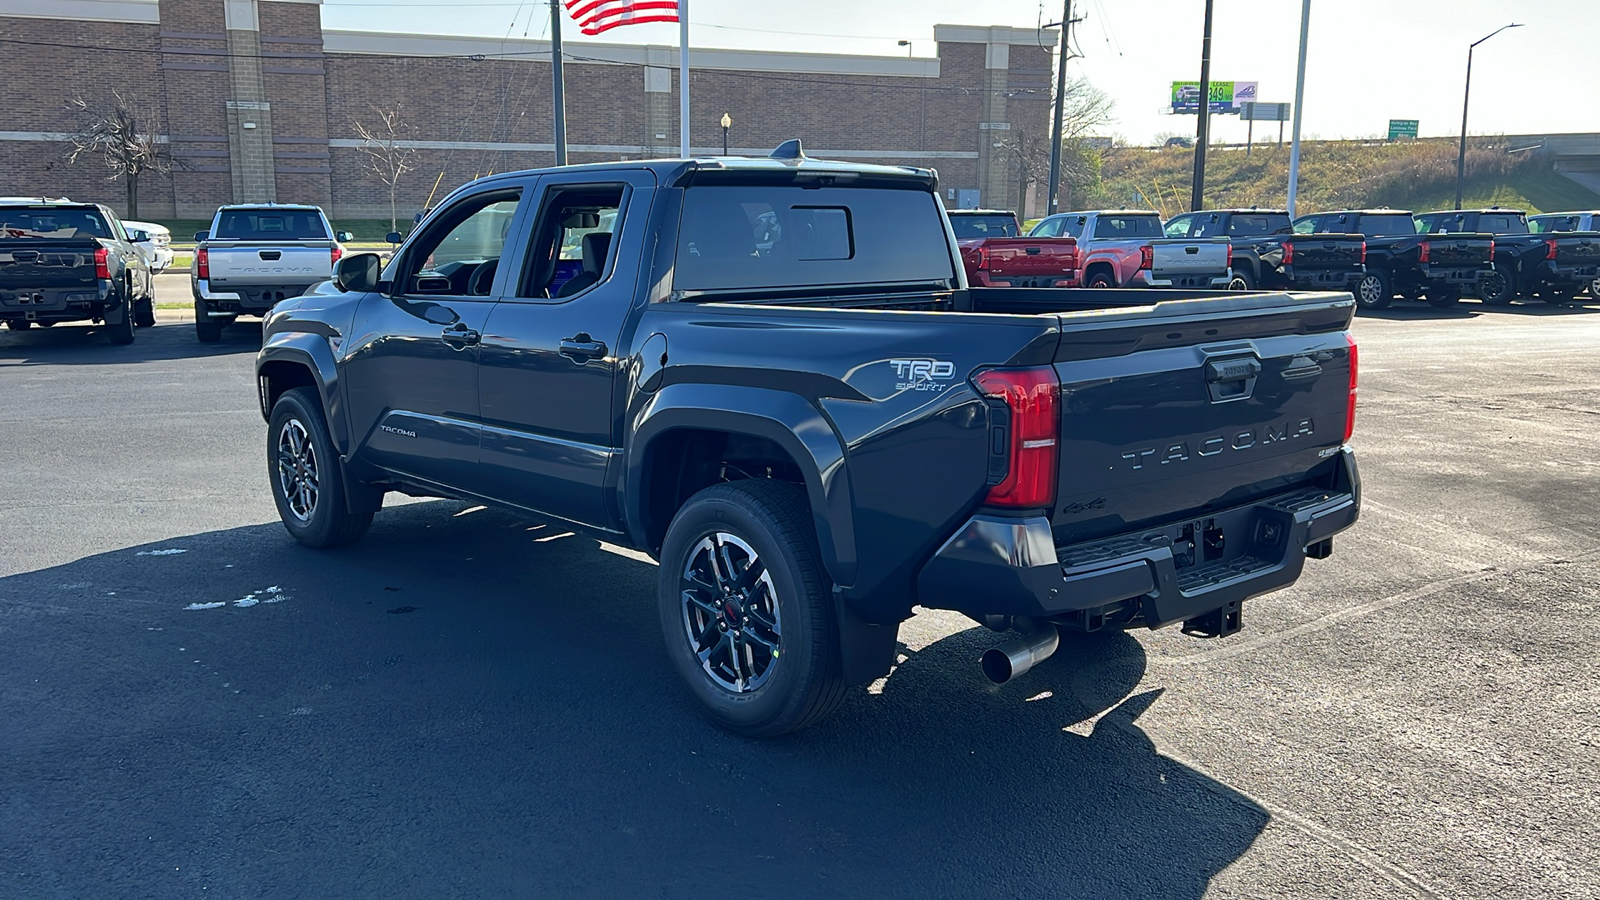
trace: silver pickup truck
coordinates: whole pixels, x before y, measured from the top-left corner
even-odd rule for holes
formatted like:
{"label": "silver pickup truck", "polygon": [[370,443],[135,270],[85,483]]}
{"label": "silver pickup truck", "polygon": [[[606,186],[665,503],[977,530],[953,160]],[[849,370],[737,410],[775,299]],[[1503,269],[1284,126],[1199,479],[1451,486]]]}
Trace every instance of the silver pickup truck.
{"label": "silver pickup truck", "polygon": [[306,293],[312,286],[330,279],[334,264],[345,254],[341,242],[351,240],[350,233],[333,231],[321,208],[314,206],[267,204],[221,206],[213,218],[210,230],[195,234],[196,249],[191,270],[191,284],[195,304],[197,337],[202,343],[219,341],[222,328],[240,315],[264,316],[276,302]]}
{"label": "silver pickup truck", "polygon": [[1231,244],[1228,238],[1165,238],[1160,214],[1152,210],[1103,210],[1061,213],[1040,220],[1030,232],[1030,237],[1069,236],[1077,239],[1082,286],[1094,288],[1143,287],[1224,289],[1231,281]]}

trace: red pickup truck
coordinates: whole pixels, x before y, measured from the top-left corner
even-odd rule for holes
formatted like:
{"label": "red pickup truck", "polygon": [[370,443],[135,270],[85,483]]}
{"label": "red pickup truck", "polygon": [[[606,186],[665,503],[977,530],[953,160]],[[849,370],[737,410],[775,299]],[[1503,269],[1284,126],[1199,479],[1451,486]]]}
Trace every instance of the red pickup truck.
{"label": "red pickup truck", "polygon": [[1079,283],[1078,249],[1073,237],[1023,237],[1017,216],[1011,211],[979,210],[949,210],[948,214],[959,246],[969,285],[977,287],[1077,287]]}

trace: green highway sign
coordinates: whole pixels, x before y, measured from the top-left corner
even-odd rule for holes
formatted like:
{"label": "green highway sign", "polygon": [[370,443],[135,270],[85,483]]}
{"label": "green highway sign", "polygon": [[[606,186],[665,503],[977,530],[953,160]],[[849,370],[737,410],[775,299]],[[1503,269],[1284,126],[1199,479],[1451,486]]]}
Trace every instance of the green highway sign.
{"label": "green highway sign", "polygon": [[1418,137],[1418,120],[1410,120],[1390,119],[1388,127],[1388,140],[1392,141],[1403,138],[1414,139]]}

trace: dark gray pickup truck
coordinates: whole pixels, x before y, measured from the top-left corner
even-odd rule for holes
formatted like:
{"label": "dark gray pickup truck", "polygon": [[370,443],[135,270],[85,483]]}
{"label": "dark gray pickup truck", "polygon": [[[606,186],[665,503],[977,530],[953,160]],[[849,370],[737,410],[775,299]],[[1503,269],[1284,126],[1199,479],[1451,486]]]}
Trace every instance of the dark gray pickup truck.
{"label": "dark gray pickup truck", "polygon": [[1222,637],[1240,629],[1242,601],[1287,586],[1358,517],[1359,483],[1349,440],[1356,401],[1351,295],[969,287],[931,170],[811,161],[791,142],[769,158],[627,162],[495,175],[462,187],[430,214],[382,272],[374,254],[345,257],[329,286],[278,303],[268,318],[257,368],[271,488],[287,530],[303,544],[324,548],[360,538],[388,491],[491,503],[644,552],[660,561],[658,610],[670,658],[716,722],[745,734],[774,735],[806,726],[836,706],[846,688],[889,673],[899,625],[918,606],[958,610],[993,629],[1021,634],[984,655],[983,670],[997,682],[1016,676],[1055,650],[1059,633],[1175,625],[1197,636]]}
{"label": "dark gray pickup truck", "polygon": [[0,200],[0,319],[13,331],[77,321],[104,323],[107,339],[114,344],[129,344],[135,340],[135,327],[154,326],[154,289],[150,268],[114,213],[107,207],[61,199],[18,199]]}

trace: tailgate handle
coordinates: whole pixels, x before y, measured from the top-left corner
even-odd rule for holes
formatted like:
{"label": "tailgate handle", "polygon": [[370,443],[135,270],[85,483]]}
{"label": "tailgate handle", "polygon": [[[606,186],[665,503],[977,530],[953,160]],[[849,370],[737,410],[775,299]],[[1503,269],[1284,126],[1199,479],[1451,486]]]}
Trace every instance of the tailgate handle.
{"label": "tailgate handle", "polygon": [[1185,248],[1185,252],[1190,255],[1194,255],[1198,254],[1200,248],[1197,246],[1189,246]]}
{"label": "tailgate handle", "polygon": [[1261,363],[1252,357],[1207,362],[1206,379],[1211,402],[1216,403],[1250,398],[1262,367]]}
{"label": "tailgate handle", "polygon": [[258,255],[261,259],[267,261],[276,261],[281,259],[281,251],[275,250],[261,250]]}
{"label": "tailgate handle", "polygon": [[1025,248],[1025,253],[1028,255],[1039,255],[1041,251],[1041,248],[1036,246],[1032,246]]}
{"label": "tailgate handle", "polygon": [[13,261],[18,262],[29,262],[36,261],[40,255],[38,251],[28,250],[17,250],[12,252],[11,256]]}

